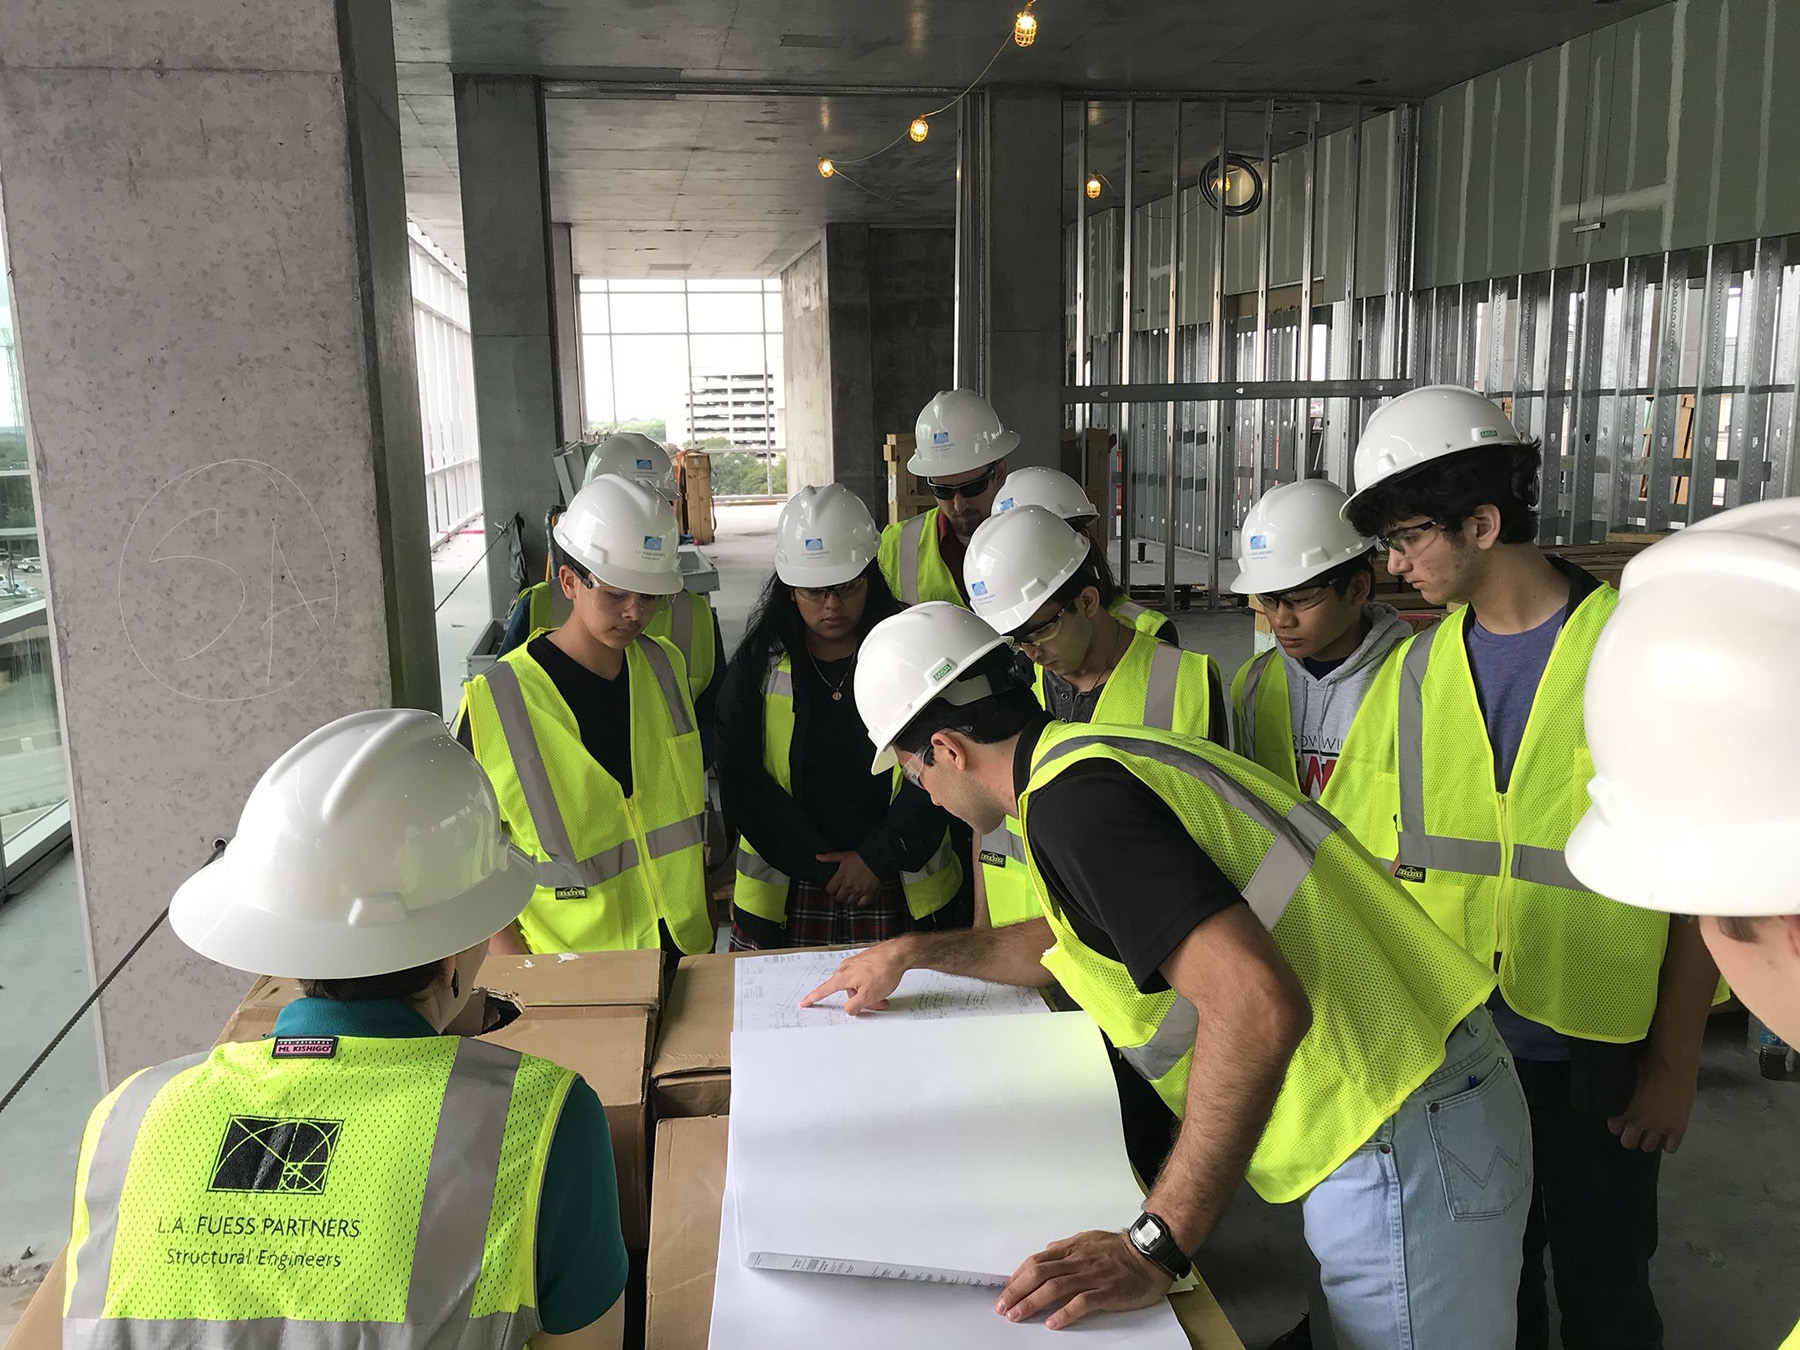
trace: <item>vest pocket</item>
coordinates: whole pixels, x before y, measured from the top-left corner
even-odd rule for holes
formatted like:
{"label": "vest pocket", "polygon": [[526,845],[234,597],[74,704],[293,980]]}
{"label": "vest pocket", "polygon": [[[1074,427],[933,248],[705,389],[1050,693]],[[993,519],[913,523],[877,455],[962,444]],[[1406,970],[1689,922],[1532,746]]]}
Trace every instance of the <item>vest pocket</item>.
{"label": "vest pocket", "polygon": [[1531,1183],[1529,1115],[1517,1083],[1504,1060],[1498,1057],[1487,1066],[1486,1076],[1478,1085],[1427,1105],[1428,1120],[1450,1215],[1456,1221],[1494,1218],[1506,1213],[1523,1198]]}

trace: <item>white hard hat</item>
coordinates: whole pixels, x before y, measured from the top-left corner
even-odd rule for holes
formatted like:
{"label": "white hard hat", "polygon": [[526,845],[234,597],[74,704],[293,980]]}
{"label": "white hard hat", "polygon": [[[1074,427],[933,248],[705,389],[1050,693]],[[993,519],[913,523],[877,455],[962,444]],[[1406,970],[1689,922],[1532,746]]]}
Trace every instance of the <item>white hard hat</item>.
{"label": "white hard hat", "polygon": [[1365,555],[1375,547],[1375,540],[1358,533],[1341,515],[1346,499],[1342,490],[1324,479],[1307,479],[1270,488],[1252,505],[1238,533],[1237,561],[1240,571],[1231,589],[1240,594],[1277,592],[1300,586],[1336,566]]}
{"label": "white hard hat", "polygon": [[606,585],[646,595],[672,595],[683,589],[679,557],[679,527],[668,503],[651,486],[617,475],[603,475],[581,489],[554,525],[553,537],[566,552]]}
{"label": "white hard hat", "polygon": [[915,425],[915,450],[907,465],[909,472],[929,479],[976,470],[1005,457],[1019,442],[1018,434],[1005,428],[992,406],[980,396],[968,390],[941,391],[921,411]]}
{"label": "white hard hat", "polygon": [[1007,641],[969,611],[952,603],[937,601],[917,604],[877,624],[863,641],[854,673],[854,692],[857,708],[876,750],[870,773],[890,772],[897,761],[891,742],[926,705],[939,696],[961,705],[997,693],[985,680],[967,681],[953,688],[960,675]]}
{"label": "white hard hat", "polygon": [[1041,466],[1029,466],[1008,472],[1002,491],[998,494],[991,515],[1000,515],[1016,507],[1035,506],[1046,508],[1061,519],[1071,522],[1093,518],[1099,513],[1084,489],[1071,476],[1058,470]]}
{"label": "white hard hat", "polygon": [[1800,723],[1793,706],[1793,672],[1800,657],[1800,501],[1789,498],[1749,505],[1708,518],[1651,547],[1627,564],[1618,605],[1599,637],[1588,668],[1585,695],[1586,732],[1596,774],[1588,787],[1591,805],[1565,847],[1567,864],[1583,883],[1599,893],[1642,908],[1693,914],[1800,914],[1800,794],[1793,772],[1800,759]]}
{"label": "white hard hat", "polygon": [[182,942],[210,960],[244,971],[306,979],[344,979],[396,972],[463,951],[505,927],[522,911],[534,888],[534,864],[507,840],[488,776],[435,715],[418,710],[390,709],[354,713],[316,730],[283,755],[264,773],[246,800],[235,836],[222,857],[183,882],[170,904],[170,924]]}
{"label": "white hard hat", "polygon": [[670,502],[677,500],[679,493],[669,456],[662,445],[641,432],[616,432],[599,443],[590,455],[584,475],[583,487],[602,475],[617,474],[645,483]]}
{"label": "white hard hat", "polygon": [[1408,391],[1375,411],[1357,444],[1354,459],[1354,476],[1357,490],[1345,505],[1346,517],[1349,505],[1379,483],[1431,461],[1471,449],[1522,445],[1524,440],[1496,403],[1471,389],[1454,385],[1434,385]]}
{"label": "white hard hat", "polygon": [[997,632],[1005,634],[1025,623],[1088,558],[1089,541],[1066,522],[1042,506],[1023,506],[981,522],[968,545],[962,570],[971,608]]}
{"label": "white hard hat", "polygon": [[791,586],[828,587],[854,580],[876,559],[881,537],[872,517],[862,500],[840,483],[820,487],[808,486],[797,492],[781,510],[776,529],[775,569],[781,581]]}

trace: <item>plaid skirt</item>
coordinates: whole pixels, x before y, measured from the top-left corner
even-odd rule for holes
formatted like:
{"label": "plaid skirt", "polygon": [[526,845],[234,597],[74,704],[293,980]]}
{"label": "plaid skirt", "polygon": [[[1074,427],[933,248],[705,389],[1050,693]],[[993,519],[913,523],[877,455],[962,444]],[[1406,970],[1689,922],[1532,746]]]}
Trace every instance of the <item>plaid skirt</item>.
{"label": "plaid skirt", "polygon": [[830,899],[824,886],[802,881],[790,882],[785,923],[778,926],[750,915],[750,926],[734,908],[730,950],[741,951],[774,947],[853,946],[871,945],[914,931],[916,926],[908,907],[898,880],[886,883],[876,899],[863,907]]}

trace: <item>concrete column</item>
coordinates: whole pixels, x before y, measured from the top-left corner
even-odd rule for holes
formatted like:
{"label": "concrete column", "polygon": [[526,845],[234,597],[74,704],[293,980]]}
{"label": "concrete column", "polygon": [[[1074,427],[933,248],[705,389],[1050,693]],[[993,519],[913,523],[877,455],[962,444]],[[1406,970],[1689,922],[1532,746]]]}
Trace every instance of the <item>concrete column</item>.
{"label": "concrete column", "polygon": [[580,438],[585,426],[581,365],[578,278],[573,269],[572,226],[565,223],[553,223],[552,228],[552,253],[558,390],[559,442],[565,444]]}
{"label": "concrete column", "polygon": [[1007,424],[1020,433],[1021,443],[1011,463],[1059,466],[1063,341],[1061,209],[1062,169],[1062,97],[1054,87],[996,86],[989,89],[988,149],[983,159],[991,174],[985,191],[974,194],[989,214],[978,236],[986,240],[988,388],[984,392]]}
{"label": "concrete column", "polygon": [[[559,442],[560,401],[543,112],[537,80],[529,76],[456,75],[454,81],[459,163],[484,508],[489,542],[517,515],[523,520],[525,577],[539,579],[546,568],[545,513],[559,495],[551,457]],[[496,617],[508,611],[517,589],[502,549],[487,567],[491,606]]]}
{"label": "concrete column", "polygon": [[[53,660],[65,728],[75,847],[91,966],[108,970],[236,820],[249,788],[279,753],[315,727],[353,710],[402,702],[435,709],[438,698],[391,19],[385,0],[244,6],[237,0],[188,0],[179,8],[68,0],[51,6],[0,6],[0,164],[39,527],[49,584]],[[106,1078],[208,1043],[249,980],[191,955],[164,927],[140,952],[99,1005],[97,1021]]]}
{"label": "concrete column", "polygon": [[829,420],[834,478],[864,499],[880,520],[885,510],[886,489],[875,415],[875,376],[872,350],[869,228],[863,225],[829,224],[824,230],[825,300],[829,337]]}

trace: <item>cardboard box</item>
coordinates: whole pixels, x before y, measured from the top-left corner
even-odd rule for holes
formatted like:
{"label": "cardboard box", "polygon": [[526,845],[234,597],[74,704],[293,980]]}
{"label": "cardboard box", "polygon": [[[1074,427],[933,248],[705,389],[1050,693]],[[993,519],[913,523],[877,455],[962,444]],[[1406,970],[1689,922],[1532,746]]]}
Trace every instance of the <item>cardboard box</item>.
{"label": "cardboard box", "polygon": [[[61,1350],[63,1342],[61,1321],[66,1257],[66,1249],[56,1259],[4,1346],[4,1350]],[[624,1340],[626,1298],[621,1297],[601,1320],[602,1335],[599,1344],[600,1350],[621,1350]]]}
{"label": "cardboard box", "polygon": [[528,1008],[514,1023],[481,1039],[562,1065],[579,1073],[599,1097],[607,1118],[618,1184],[621,1223],[627,1247],[642,1248],[647,1244],[649,1219],[649,1161],[647,1068],[654,1028],[654,1014],[641,1007],[548,1006]]}
{"label": "cardboard box", "polygon": [[662,956],[658,950],[488,956],[479,975],[481,986],[510,998],[527,1008],[585,1006],[658,1008],[662,1001]]}
{"label": "cardboard box", "polygon": [[699,1117],[728,1114],[730,1096],[729,1055],[735,996],[735,961],[742,956],[777,954],[773,951],[707,954],[682,958],[671,983],[662,1014],[650,1070],[652,1101],[657,1119]]}
{"label": "cardboard box", "polygon": [[[714,1117],[663,1120],[657,1125],[655,1195],[647,1273],[647,1315],[645,1350],[700,1350],[708,1344],[728,1138],[728,1118]],[[1170,1299],[1194,1350],[1245,1350],[1215,1299],[1202,1282],[1193,1290]]]}

